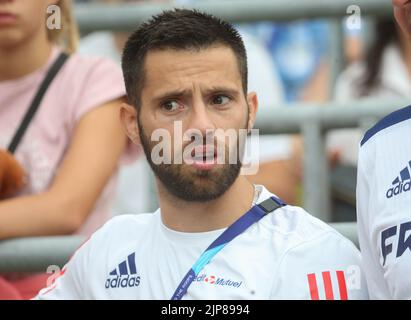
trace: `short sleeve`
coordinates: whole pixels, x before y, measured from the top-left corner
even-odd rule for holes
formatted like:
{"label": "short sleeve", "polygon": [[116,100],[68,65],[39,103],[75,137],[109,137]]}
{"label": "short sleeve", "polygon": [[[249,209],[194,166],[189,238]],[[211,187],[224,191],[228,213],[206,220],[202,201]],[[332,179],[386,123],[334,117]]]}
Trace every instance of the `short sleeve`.
{"label": "short sleeve", "polygon": [[77,300],[84,299],[84,279],[88,264],[88,259],[90,251],[90,240],[88,240],[76,251],[68,263],[63,268],[58,278],[48,287],[41,290],[34,300]]}
{"label": "short sleeve", "polygon": [[[72,89],[75,96],[71,108],[69,129],[74,130],[76,125],[84,115],[96,108],[109,102],[126,96],[124,81],[120,67],[114,62],[108,59],[99,57],[90,57],[75,55],[70,58],[69,65],[71,72],[70,76],[75,78],[74,84]],[[140,146],[133,144],[129,139],[120,161],[121,165],[129,164],[134,162],[142,152]]]}
{"label": "short sleeve", "polygon": [[411,177],[411,163],[410,159],[411,145],[407,143],[396,143],[411,133],[409,122],[386,128],[361,146],[360,151],[357,184],[357,213],[359,240],[371,296],[374,299],[411,299],[411,277],[405,276],[411,268]]}
{"label": "short sleeve", "polygon": [[105,250],[107,250],[106,241],[109,237],[112,230],[112,226],[116,219],[110,219],[75,251],[73,255],[63,268],[58,278],[49,287],[42,289],[34,299],[37,300],[80,300],[93,299],[93,290],[95,290],[95,285],[92,279],[92,275],[100,274],[99,273],[103,267],[102,259],[106,258]]}
{"label": "short sleeve", "polygon": [[[73,107],[73,124],[77,123],[82,116],[93,109],[111,101],[125,96],[126,94],[124,82],[120,68],[113,62],[107,59],[91,57],[73,57],[72,63],[78,63],[77,69],[78,69],[76,73],[79,73],[78,80],[83,83],[77,83],[77,85],[81,85],[77,93],[76,101]],[[83,64],[84,66],[83,70],[79,69]]]}
{"label": "short sleeve", "polygon": [[334,231],[329,231],[312,240],[303,242],[295,247],[290,249],[284,256],[276,273],[276,278],[274,282],[271,297],[273,299],[323,300],[347,300],[368,299],[368,291],[366,281],[362,269],[361,261],[359,252],[351,242]]}

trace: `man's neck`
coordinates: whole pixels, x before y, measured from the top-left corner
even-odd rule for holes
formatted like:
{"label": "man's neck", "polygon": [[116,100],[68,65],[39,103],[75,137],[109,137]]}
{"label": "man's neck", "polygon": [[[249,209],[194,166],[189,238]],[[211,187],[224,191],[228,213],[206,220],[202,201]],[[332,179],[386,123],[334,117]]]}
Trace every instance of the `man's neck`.
{"label": "man's neck", "polygon": [[411,44],[407,36],[400,32],[400,36],[399,34],[400,39],[400,43],[401,53],[404,60],[404,62],[407,68],[408,73],[411,75]]}
{"label": "man's neck", "polygon": [[159,193],[159,200],[161,211],[162,220],[165,226],[173,230],[181,232],[204,232],[226,228],[234,222],[246,212],[249,210],[252,204],[254,195],[254,187],[245,177],[239,176],[230,188],[220,197],[214,200],[204,203],[183,201],[170,195],[161,184],[157,182]]}
{"label": "man's neck", "polygon": [[46,34],[38,33],[28,40],[24,41],[17,45],[8,47],[0,47],[0,81],[16,79],[31,73],[38,69],[47,63],[51,50],[52,45],[48,40]]}

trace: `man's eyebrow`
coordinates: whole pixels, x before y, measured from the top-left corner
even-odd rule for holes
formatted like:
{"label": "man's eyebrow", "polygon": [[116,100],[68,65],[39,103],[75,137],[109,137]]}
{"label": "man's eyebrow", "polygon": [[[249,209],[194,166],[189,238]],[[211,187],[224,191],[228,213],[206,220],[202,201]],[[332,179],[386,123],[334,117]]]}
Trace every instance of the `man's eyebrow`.
{"label": "man's eyebrow", "polygon": [[[168,99],[178,98],[183,96],[187,96],[191,94],[191,90],[185,89],[181,90],[174,90],[168,91],[161,93],[158,94],[153,97],[153,100],[157,102]],[[239,94],[239,90],[234,88],[223,86],[217,86],[213,87],[210,87],[203,92],[207,95],[218,93],[224,93],[235,96]]]}
{"label": "man's eyebrow", "polygon": [[190,94],[190,90],[184,89],[182,90],[174,90],[161,93],[154,96],[153,99],[155,101],[159,101],[173,98],[177,98],[185,95],[189,95]]}
{"label": "man's eyebrow", "polygon": [[241,92],[238,89],[224,86],[214,86],[216,87],[212,87],[206,90],[205,91],[205,92],[207,95],[215,93],[226,93],[230,95],[237,95]]}

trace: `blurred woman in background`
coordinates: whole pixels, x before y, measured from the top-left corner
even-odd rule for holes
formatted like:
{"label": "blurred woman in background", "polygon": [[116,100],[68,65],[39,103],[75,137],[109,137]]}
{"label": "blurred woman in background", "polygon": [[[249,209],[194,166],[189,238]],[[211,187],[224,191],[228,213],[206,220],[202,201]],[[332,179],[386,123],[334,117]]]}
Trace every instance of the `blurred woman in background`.
{"label": "blurred woman in background", "polygon": [[[126,158],[132,159],[136,153],[128,144],[119,119],[119,108],[126,95],[120,68],[113,63],[102,58],[83,57],[74,53],[78,36],[77,27],[72,16],[70,0],[40,0],[34,1],[12,0],[0,0],[0,148],[6,149],[20,124],[49,69],[64,50],[69,57],[47,89],[37,112],[31,121],[13,156],[27,174],[24,187],[15,194],[0,201],[0,239],[19,237],[69,234],[89,235],[102,225],[109,217],[119,163]],[[0,279],[0,298],[30,298],[46,285],[47,274],[33,276],[7,275]],[[61,28],[51,30],[47,28],[47,7],[57,5],[54,15],[61,13]]]}
{"label": "blurred woman in background", "polygon": [[[377,20],[375,26],[375,39],[368,48],[363,59],[350,65],[339,77],[336,84],[335,93],[335,99],[340,102],[347,103],[354,100],[383,101],[391,102],[389,101],[411,98],[411,45],[406,36],[396,24],[392,17]],[[356,166],[358,153],[358,146],[363,134],[362,130],[358,129],[342,129],[332,131],[329,136],[328,143],[330,148],[338,152],[341,162],[348,165]]]}
{"label": "blurred woman in background", "polygon": [[[385,102],[390,105],[395,101],[411,98],[411,45],[404,34],[398,27],[392,17],[376,19],[374,32],[375,37],[366,50],[362,59],[349,65],[337,79],[335,90],[335,100],[341,103],[348,104],[352,101]],[[337,221],[354,221],[356,216],[356,173],[359,145],[364,133],[361,128],[352,128],[348,129],[338,129],[329,131],[327,137],[327,148],[333,156],[334,163],[339,165],[334,167],[331,176],[333,191],[333,211]]]}

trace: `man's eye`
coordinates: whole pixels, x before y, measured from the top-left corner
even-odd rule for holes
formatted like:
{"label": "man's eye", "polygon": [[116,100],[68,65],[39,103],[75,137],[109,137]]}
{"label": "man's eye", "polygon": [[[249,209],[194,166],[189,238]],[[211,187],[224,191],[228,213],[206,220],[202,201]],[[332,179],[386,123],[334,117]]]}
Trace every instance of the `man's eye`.
{"label": "man's eye", "polygon": [[178,102],[174,100],[170,100],[162,104],[162,108],[166,111],[170,112],[178,110],[179,106]]}
{"label": "man's eye", "polygon": [[229,102],[230,100],[230,98],[226,96],[222,95],[217,95],[219,96],[215,96],[212,101],[213,104],[222,105],[223,105]]}

